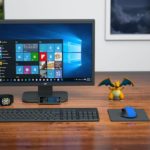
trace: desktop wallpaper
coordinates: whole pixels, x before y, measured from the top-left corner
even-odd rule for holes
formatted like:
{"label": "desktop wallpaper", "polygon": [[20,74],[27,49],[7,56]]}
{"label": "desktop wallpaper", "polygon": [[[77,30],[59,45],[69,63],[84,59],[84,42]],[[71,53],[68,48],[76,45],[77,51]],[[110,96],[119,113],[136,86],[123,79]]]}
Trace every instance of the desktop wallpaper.
{"label": "desktop wallpaper", "polygon": [[53,39],[57,40],[58,39],[63,41],[63,77],[66,78],[76,78],[76,77],[80,78],[87,77],[91,78],[92,74],[92,24],[90,23],[68,23],[38,24],[33,24],[29,23],[31,24],[1,24],[0,27],[0,40],[44,40]]}

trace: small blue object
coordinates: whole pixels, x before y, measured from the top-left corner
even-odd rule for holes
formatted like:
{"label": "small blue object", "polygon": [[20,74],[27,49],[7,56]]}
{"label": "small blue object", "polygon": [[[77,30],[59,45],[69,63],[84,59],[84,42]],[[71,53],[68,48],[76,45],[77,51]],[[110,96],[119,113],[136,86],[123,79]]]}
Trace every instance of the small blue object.
{"label": "small blue object", "polygon": [[34,74],[39,74],[39,67],[37,66],[31,66],[31,73]]}
{"label": "small blue object", "polygon": [[16,44],[16,52],[23,52],[23,44]]}
{"label": "small blue object", "polygon": [[16,61],[23,61],[23,53],[16,53]]}
{"label": "small blue object", "polygon": [[131,118],[132,119],[137,117],[137,115],[136,111],[133,107],[127,106],[126,107],[122,109],[121,117],[127,118]]}
{"label": "small blue object", "polygon": [[24,56],[24,61],[31,61],[31,53],[24,53],[23,56],[24,54],[23,58]]}
{"label": "small blue object", "polygon": [[23,74],[23,66],[16,66],[16,74],[20,74],[18,75]]}

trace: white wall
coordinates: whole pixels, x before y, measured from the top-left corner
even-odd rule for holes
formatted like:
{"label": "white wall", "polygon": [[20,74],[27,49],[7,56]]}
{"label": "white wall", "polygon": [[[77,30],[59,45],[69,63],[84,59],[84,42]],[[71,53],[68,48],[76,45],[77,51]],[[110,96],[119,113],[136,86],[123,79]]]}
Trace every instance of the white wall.
{"label": "white wall", "polygon": [[88,19],[92,18],[96,19],[96,71],[150,71],[150,41],[118,41],[110,42],[104,40],[105,32],[105,0],[5,0],[5,18],[8,19],[75,19],[84,18]]}

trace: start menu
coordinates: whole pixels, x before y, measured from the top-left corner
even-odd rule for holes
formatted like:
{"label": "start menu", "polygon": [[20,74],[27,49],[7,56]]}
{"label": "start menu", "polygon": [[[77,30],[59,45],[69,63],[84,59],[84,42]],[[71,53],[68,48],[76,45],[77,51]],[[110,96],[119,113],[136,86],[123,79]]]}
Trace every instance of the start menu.
{"label": "start menu", "polygon": [[57,80],[57,81],[63,78],[63,40],[38,40],[40,41],[34,40],[17,40],[15,41],[0,41],[0,79],[3,81],[16,81],[14,80],[21,81],[53,81]]}

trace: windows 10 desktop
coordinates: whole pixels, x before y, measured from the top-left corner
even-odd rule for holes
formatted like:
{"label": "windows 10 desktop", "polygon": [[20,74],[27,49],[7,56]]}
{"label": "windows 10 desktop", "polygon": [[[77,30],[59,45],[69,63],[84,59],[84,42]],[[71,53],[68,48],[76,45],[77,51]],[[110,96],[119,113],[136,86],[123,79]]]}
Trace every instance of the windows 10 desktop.
{"label": "windows 10 desktop", "polygon": [[38,82],[86,82],[90,82],[92,78],[93,57],[92,46],[93,28],[91,23],[19,23],[0,23],[0,71],[1,69],[0,80],[2,82]]}

